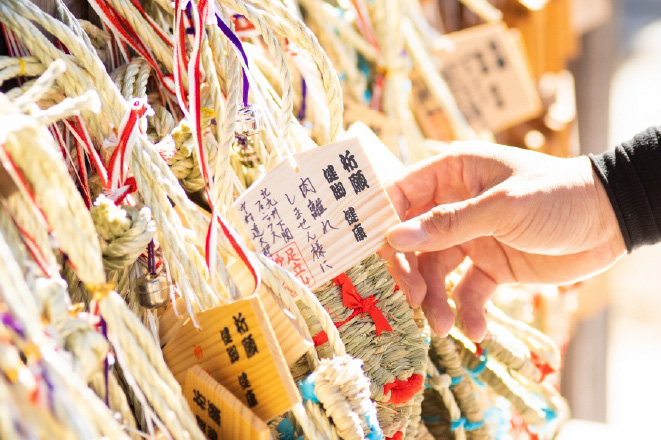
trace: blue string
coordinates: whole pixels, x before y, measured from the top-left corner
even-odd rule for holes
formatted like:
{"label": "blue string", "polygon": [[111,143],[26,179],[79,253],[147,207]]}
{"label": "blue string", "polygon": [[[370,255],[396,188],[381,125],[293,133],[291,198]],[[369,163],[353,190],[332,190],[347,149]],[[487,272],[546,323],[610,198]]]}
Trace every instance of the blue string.
{"label": "blue string", "polygon": [[464,429],[467,431],[474,431],[479,429],[483,427],[485,423],[483,419],[479,421],[475,422],[468,422],[466,421],[464,425]]}
{"label": "blue string", "polygon": [[452,420],[451,423],[450,429],[454,432],[456,430],[464,426],[465,426],[466,420],[464,417],[459,418],[461,419],[456,420]]}
{"label": "blue string", "polygon": [[548,408],[543,409],[543,410],[545,414],[546,422],[551,422],[557,418],[558,417],[557,413],[553,410]]}
{"label": "blue string", "polygon": [[316,403],[320,403],[315,393],[315,385],[314,381],[316,376],[312,374],[305,379],[305,380],[298,383],[301,394],[304,400],[308,400]]}
{"label": "blue string", "polygon": [[376,419],[376,412],[373,406],[366,413],[365,417],[366,423],[371,432],[365,436],[369,440],[384,440],[385,437],[378,422]]}
{"label": "blue string", "polygon": [[487,365],[488,357],[488,351],[485,349],[479,358],[481,362],[477,367],[473,369],[465,368],[466,372],[476,384],[481,387],[484,387],[484,383],[479,380],[478,376],[486,369]]}
{"label": "blue string", "polygon": [[456,376],[451,378],[451,386],[455,386],[459,384],[463,380],[463,376]]}
{"label": "blue string", "polygon": [[465,417],[461,417],[460,419],[451,421],[451,425],[450,427],[451,431],[454,431],[462,427],[463,427],[465,431],[474,431],[479,429],[483,427],[485,423],[484,420],[473,422],[468,422]]}
{"label": "blue string", "polygon": [[[295,435],[295,431],[289,418],[284,418],[277,426],[277,430],[280,435],[280,440],[296,440]],[[304,436],[300,436],[298,440],[302,440]]]}
{"label": "blue string", "polygon": [[441,418],[439,417],[425,417],[424,416],[423,421],[428,422],[440,422],[441,420]]}

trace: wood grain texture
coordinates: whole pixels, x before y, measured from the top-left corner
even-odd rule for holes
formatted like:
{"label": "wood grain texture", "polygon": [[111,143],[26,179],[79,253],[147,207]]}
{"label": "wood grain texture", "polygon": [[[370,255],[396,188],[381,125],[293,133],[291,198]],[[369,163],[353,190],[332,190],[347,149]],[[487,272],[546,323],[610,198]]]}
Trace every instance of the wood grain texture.
{"label": "wood grain texture", "polygon": [[[353,138],[293,155],[295,166],[286,160],[277,165],[238,198],[234,205],[237,214],[244,223],[257,250],[267,255],[289,270],[311,289],[317,288],[378,250],[385,244],[387,230],[399,222],[398,218],[377,176],[360,140]],[[330,187],[342,184],[343,193],[334,193]],[[291,239],[287,240],[283,238],[285,228],[289,231]],[[363,178],[365,185],[355,185],[358,177]],[[329,176],[329,167],[333,168],[334,176]]]}
{"label": "wood grain texture", "polygon": [[233,395],[230,391],[215,380],[198,365],[187,370],[184,388],[184,395],[201,428],[208,438],[212,438],[212,432],[220,439],[265,440],[269,439],[269,429],[265,422],[258,418],[252,411]]}
{"label": "wood grain texture", "polygon": [[[268,421],[273,417],[286,411],[301,399],[269,322],[258,297],[254,296],[214,308],[197,314],[198,330],[189,319],[164,347],[163,352],[165,360],[178,382],[184,384],[188,368],[198,365],[207,372],[242,402],[247,405],[263,420]],[[245,372],[245,381],[240,380]],[[255,399],[251,401],[251,391]],[[229,338],[223,337],[229,334]]]}

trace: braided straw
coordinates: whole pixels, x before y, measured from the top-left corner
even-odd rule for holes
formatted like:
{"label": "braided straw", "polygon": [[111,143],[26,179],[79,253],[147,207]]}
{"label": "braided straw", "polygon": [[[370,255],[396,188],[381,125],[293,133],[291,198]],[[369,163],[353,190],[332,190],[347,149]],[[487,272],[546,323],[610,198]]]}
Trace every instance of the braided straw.
{"label": "braided straw", "polygon": [[504,327],[489,321],[488,326],[489,331],[485,337],[480,343],[480,346],[488,351],[490,357],[497,360],[510,370],[515,371],[527,379],[535,383],[540,382],[543,378],[542,371],[531,361],[531,354],[529,348],[521,341],[517,339],[508,331]]}
{"label": "braided straw", "polygon": [[[492,362],[487,362],[487,366],[482,372],[477,375],[477,379],[481,380],[487,384],[499,395],[507,399],[512,405],[521,415],[523,419],[527,424],[535,426],[543,426],[546,422],[546,417],[544,412],[538,401],[532,399],[529,392],[519,383],[509,375],[502,366]],[[466,367],[471,370],[477,368],[481,361],[477,356],[464,345],[463,341],[457,339],[456,344],[459,351],[459,355],[463,360]]]}
{"label": "braided straw", "polygon": [[147,206],[140,209],[129,207],[121,207],[116,205],[102,194],[96,201],[90,212],[97,231],[101,238],[101,250],[104,257],[104,265],[107,270],[121,270],[134,262],[144,251],[146,247],[155,235],[156,227],[151,217],[151,211]]}
{"label": "braided straw", "polygon": [[[442,370],[452,378],[459,377],[463,377],[456,385],[452,385],[451,389],[454,395],[458,405],[467,421],[471,423],[480,423],[483,419],[483,412],[471,387],[471,383],[462,366],[461,359],[458,353],[453,339],[448,336],[443,338],[433,335],[431,339],[431,344],[434,351],[432,360],[437,361]],[[484,426],[476,430],[467,433],[468,440],[477,439],[484,439],[489,438],[487,428]]]}
{"label": "braided straw", "polygon": [[[327,139],[323,139],[322,143],[336,140],[340,133],[342,125],[342,118],[343,108],[342,95],[338,77],[330,61],[310,29],[298,18],[293,15],[289,10],[275,2],[259,1],[254,2],[272,14],[262,14],[262,16],[267,26],[289,39],[302,48],[308,51],[320,70],[326,93],[328,107],[330,111],[330,131]],[[245,16],[252,16],[257,10],[249,5],[238,0],[223,0],[223,2]]]}
{"label": "braided straw", "polygon": [[115,71],[118,73],[113,75],[113,80],[121,92],[124,98],[128,100],[132,98],[141,98],[146,96],[147,82],[149,78],[151,67],[144,58],[138,57],[134,57],[128,64],[121,66]]}
{"label": "braided straw", "polygon": [[0,125],[0,144],[5,144],[6,149],[31,185],[37,201],[57,236],[68,239],[61,241],[60,246],[77,269],[80,277],[86,282],[102,282],[105,278],[103,267],[100,257],[100,247],[93,224],[80,195],[70,178],[63,160],[47,130],[28,117],[15,114],[2,117]]}
{"label": "braided straw", "polygon": [[370,429],[366,421],[367,417],[375,416],[374,404],[369,400],[369,382],[365,377],[361,369],[362,361],[345,356],[322,360],[319,366],[314,373],[314,388],[316,396],[324,407],[328,416],[333,419],[339,436],[348,440],[362,440]]}
{"label": "braided straw", "polygon": [[[447,410],[450,420],[459,420],[461,417],[461,413],[453,394],[450,390],[450,386],[452,381],[451,377],[447,374],[441,374],[431,360],[427,363],[428,384],[433,390],[437,392],[441,399],[443,405]],[[453,433],[456,440],[463,440],[467,437],[463,426],[459,426]],[[426,421],[427,429],[431,430],[437,438],[440,435],[435,428],[442,426],[436,422]],[[449,424],[446,424],[445,428],[449,429]],[[433,405],[428,405],[432,407]]]}
{"label": "braided straw", "polygon": [[[140,13],[131,1],[111,0],[107,0],[129,23],[133,29],[140,37],[144,41],[145,45],[154,55],[157,59],[165,68],[169,72],[173,72],[173,59],[171,46],[165,43],[148,22]],[[185,82],[186,74],[182,71],[183,79]]]}
{"label": "braided straw", "polygon": [[549,337],[538,330],[528,325],[523,322],[512,319],[494,305],[493,303],[489,302],[486,307],[488,320],[500,325],[508,330],[515,336],[519,338],[527,344],[529,348],[540,356],[542,361],[549,364],[553,368],[557,370],[560,366],[560,356],[558,347]]}

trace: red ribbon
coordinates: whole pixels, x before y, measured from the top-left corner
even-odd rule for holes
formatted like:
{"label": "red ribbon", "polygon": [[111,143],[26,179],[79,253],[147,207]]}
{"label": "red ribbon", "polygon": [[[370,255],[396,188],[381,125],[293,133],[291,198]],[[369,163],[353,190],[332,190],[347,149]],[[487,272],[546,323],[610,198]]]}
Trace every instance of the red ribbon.
{"label": "red ribbon", "polygon": [[406,380],[402,380],[396,379],[392,382],[388,383],[384,385],[384,394],[390,393],[390,400],[386,403],[391,403],[395,405],[406,403],[422,388],[424,380],[423,376],[419,374],[414,374]]}
{"label": "red ribbon", "polygon": [[531,360],[536,367],[537,367],[541,374],[541,376],[537,383],[543,382],[547,375],[554,373],[556,370],[550,366],[547,362],[543,362],[537,354],[531,351]]}
{"label": "red ribbon", "polygon": [[374,322],[376,329],[377,337],[384,331],[392,331],[392,329],[382,312],[376,305],[379,301],[372,295],[366,298],[362,298],[357,291],[350,278],[346,274],[342,274],[333,279],[336,285],[340,286],[342,290],[343,304],[345,307],[355,310],[348,318],[341,322],[335,324],[337,328],[345,324],[356,316],[360,315],[369,314]]}
{"label": "red ribbon", "polygon": [[403,431],[398,431],[391,437],[386,437],[386,440],[402,440],[403,438]]}
{"label": "red ribbon", "polygon": [[322,330],[321,332],[320,332],[312,338],[312,340],[314,344],[314,346],[318,346],[322,345],[327,342],[328,342],[328,336],[326,332]]}

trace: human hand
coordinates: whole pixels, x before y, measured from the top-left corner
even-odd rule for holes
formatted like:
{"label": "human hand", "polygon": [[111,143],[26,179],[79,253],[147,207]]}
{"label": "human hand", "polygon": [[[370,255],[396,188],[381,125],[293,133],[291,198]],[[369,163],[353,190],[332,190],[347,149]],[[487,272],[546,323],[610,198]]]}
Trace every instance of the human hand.
{"label": "human hand", "polygon": [[419,164],[387,187],[388,194],[403,223],[388,231],[388,245],[379,254],[388,261],[389,270],[413,307],[421,307],[437,334],[446,335],[454,323],[454,316],[447,302],[444,278],[468,256],[472,262],[452,293],[457,309],[458,324],[472,341],[480,341],[486,333],[485,305],[500,283],[532,283],[561,284],[574,282],[604,270],[626,251],[617,220],[607,195],[587,157],[559,158],[521,149],[475,141],[452,144],[444,153]]}

